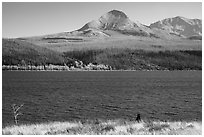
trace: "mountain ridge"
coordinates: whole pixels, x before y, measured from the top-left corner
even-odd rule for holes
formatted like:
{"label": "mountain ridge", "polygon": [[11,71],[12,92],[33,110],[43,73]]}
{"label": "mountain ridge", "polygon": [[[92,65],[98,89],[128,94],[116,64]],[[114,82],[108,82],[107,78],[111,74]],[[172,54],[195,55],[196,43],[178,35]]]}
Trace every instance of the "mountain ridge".
{"label": "mountain ridge", "polygon": [[[196,36],[201,36],[202,38],[202,20],[198,19],[189,19],[181,16],[177,16],[172,18],[166,18],[162,20],[152,23],[148,26],[143,24],[138,21],[133,21],[122,11],[116,10],[112,10],[99,17],[98,19],[90,21],[80,28],[73,31],[57,33],[53,34],[43,35],[45,38],[60,37],[66,37],[64,38],[71,37],[86,37],[101,38],[105,38],[114,36],[114,31],[116,35],[117,33],[128,36],[142,36],[156,38],[169,39],[190,38]],[[179,24],[175,21],[176,20],[180,19]],[[171,23],[173,19],[173,26]],[[194,33],[194,29],[196,29],[196,32]],[[180,23],[184,23],[184,25],[182,24]]]}
{"label": "mountain ridge", "polygon": [[104,31],[106,30],[110,30],[117,31],[124,34],[130,33],[132,36],[133,34],[136,35],[149,36],[154,33],[152,32],[154,31],[150,31],[152,30],[146,26],[142,24],[137,21],[135,22],[131,21],[127,15],[124,12],[116,10],[112,10],[108,12],[100,17],[99,19],[91,21],[87,23],[81,28],[75,31],[85,31],[89,29],[100,30]]}
{"label": "mountain ridge", "polygon": [[156,28],[168,31],[168,32],[173,33],[179,35],[183,37],[200,36],[202,36],[202,20],[198,19],[189,19],[185,17],[179,16],[175,16],[177,17],[170,18],[166,18],[162,20],[155,22],[151,24],[150,23],[150,28]]}
{"label": "mountain ridge", "polygon": [[[94,37],[102,38],[111,37],[115,34],[109,32],[115,31],[113,32],[118,33],[125,35],[134,36],[138,36],[167,39],[192,38],[190,37],[195,36],[201,36],[202,38],[202,20],[198,19],[189,19],[181,16],[177,16],[172,18],[168,18],[152,23],[148,26],[143,24],[138,21],[133,21],[122,11],[116,10],[112,10],[99,17],[98,19],[90,21],[80,28],[74,31],[68,32],[60,33],[61,36],[69,35],[70,36]],[[195,32],[194,34],[194,29],[196,29]],[[178,21],[176,23],[176,20],[180,20]],[[173,22],[173,24],[170,23]]]}

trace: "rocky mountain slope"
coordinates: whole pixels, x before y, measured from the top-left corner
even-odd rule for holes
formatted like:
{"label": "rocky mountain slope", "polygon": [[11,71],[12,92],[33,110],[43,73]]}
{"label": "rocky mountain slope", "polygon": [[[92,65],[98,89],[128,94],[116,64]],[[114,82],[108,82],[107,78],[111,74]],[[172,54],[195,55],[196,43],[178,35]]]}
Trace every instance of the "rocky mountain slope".
{"label": "rocky mountain slope", "polygon": [[113,10],[109,12],[100,17],[98,20],[94,20],[84,25],[81,29],[77,30],[78,31],[83,31],[88,32],[86,31],[91,31],[95,30],[100,31],[103,33],[105,32],[103,31],[110,30],[119,32],[123,34],[128,34],[137,36],[154,36],[155,34],[150,28],[138,22],[134,22],[129,19],[126,14],[121,11],[115,10]]}
{"label": "rocky mountain slope", "polygon": [[[157,38],[174,40],[175,39],[185,38],[192,37],[189,39],[194,39],[195,37],[193,36],[196,36],[196,40],[200,40],[202,36],[202,21],[198,19],[189,19],[182,17],[178,16],[174,18],[169,18],[153,23],[149,26],[144,25],[137,21],[133,21],[129,19],[127,15],[124,12],[116,10],[113,10],[106,13],[99,18],[95,20],[89,22],[79,29],[71,32],[66,32],[50,35],[46,35],[43,40],[52,39],[56,41],[57,40],[65,40],[69,42],[82,42],[86,41],[86,38],[111,38],[118,37],[133,36],[138,37],[136,36],[144,37]],[[76,37],[80,37],[81,38],[76,38]]]}
{"label": "rocky mountain slope", "polygon": [[189,19],[184,17],[178,16],[177,17],[164,19],[151,24],[150,27],[151,28],[156,28],[168,31],[170,33],[185,37],[200,36],[202,36],[202,20],[198,19]]}

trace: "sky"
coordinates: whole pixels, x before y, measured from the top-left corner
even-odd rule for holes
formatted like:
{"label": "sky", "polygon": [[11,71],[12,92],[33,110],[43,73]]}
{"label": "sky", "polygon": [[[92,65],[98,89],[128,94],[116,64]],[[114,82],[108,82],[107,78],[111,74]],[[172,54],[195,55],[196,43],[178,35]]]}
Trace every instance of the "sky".
{"label": "sky", "polygon": [[80,28],[84,25],[90,21],[98,19],[101,16],[109,11],[113,10],[113,9],[122,11],[133,21],[138,21],[143,24],[148,25],[152,23],[166,18],[178,16],[182,16],[188,18],[195,18],[202,19],[202,2],[162,2],[164,3],[155,2],[149,3],[151,2],[120,2],[122,3],[116,2],[79,2],[74,3],[72,2],[53,2],[45,3],[37,2],[39,3],[29,2],[25,3],[19,2],[18,3],[12,2],[2,2],[2,38],[14,38],[21,37],[34,36],[57,33],[62,32],[68,31],[73,31]]}

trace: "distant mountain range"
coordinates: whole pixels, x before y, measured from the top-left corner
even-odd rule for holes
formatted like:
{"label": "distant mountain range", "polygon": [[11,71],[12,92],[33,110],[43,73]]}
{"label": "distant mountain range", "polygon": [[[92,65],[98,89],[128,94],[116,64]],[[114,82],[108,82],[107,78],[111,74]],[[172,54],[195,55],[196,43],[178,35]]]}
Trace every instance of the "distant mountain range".
{"label": "distant mountain range", "polygon": [[150,25],[150,28],[156,28],[168,31],[169,32],[180,36],[187,37],[198,36],[202,36],[202,20],[198,19],[188,19],[184,17],[178,16],[177,17],[164,19],[165,20],[158,21]]}
{"label": "distant mountain range", "polygon": [[[64,32],[40,36],[11,39],[3,39],[2,46],[2,58],[3,64],[37,64],[35,65],[44,64],[58,64],[63,65],[72,63],[76,60],[82,60],[87,63],[92,61],[96,63],[104,63],[110,66],[115,66],[116,69],[119,63],[118,69],[123,68],[124,63],[126,63],[126,68],[130,69],[133,64],[138,65],[137,63],[147,66],[151,61],[155,65],[153,60],[145,58],[142,58],[148,55],[140,51],[141,55],[137,54],[133,55],[132,51],[142,50],[147,51],[164,51],[166,50],[175,52],[176,56],[185,54],[186,60],[187,62],[190,58],[190,54],[199,53],[199,62],[200,60],[200,52],[202,49],[202,20],[196,19],[189,19],[179,16],[158,21],[148,26],[142,24],[137,21],[130,20],[126,14],[121,11],[113,10],[106,13],[97,19],[89,22],[77,30],[70,32]],[[172,54],[165,59],[170,59],[172,63],[176,63]],[[160,53],[158,53],[157,63],[160,63]],[[124,53],[126,58],[124,60],[120,60]],[[191,64],[184,62],[184,64],[191,66]],[[196,65],[200,69],[200,62]],[[175,51],[184,51],[180,54]],[[161,58],[161,61],[167,62],[166,61]],[[196,62],[193,59],[191,63]],[[188,52],[188,50],[192,51],[194,52]],[[129,62],[131,59],[133,63]],[[128,53],[125,49],[128,49]],[[165,54],[169,52],[165,52]]]}
{"label": "distant mountain range", "polygon": [[[58,51],[62,52],[70,50],[76,49],[75,45],[81,45],[77,47],[83,48],[86,47],[91,47],[91,45],[95,45],[95,41],[99,45],[103,45],[105,48],[105,45],[115,45],[114,42],[118,43],[119,42],[122,47],[120,40],[129,42],[132,41],[136,41],[130,44],[126,44],[127,47],[136,43],[136,45],[149,45],[149,43],[156,45],[164,45],[162,46],[177,45],[177,40],[182,40],[182,45],[186,45],[186,43],[193,45],[195,45],[190,42],[184,40],[202,40],[202,20],[198,19],[189,19],[179,16],[173,18],[169,18],[153,23],[149,26],[144,25],[137,21],[133,21],[129,19],[127,15],[123,12],[118,10],[113,10],[106,13],[97,19],[89,22],[79,29],[69,32],[64,32],[53,34],[41,36],[32,37],[18,38],[18,39],[26,41],[36,45],[58,50]],[[200,44],[202,42],[192,42],[197,44],[198,43]],[[64,45],[69,45],[69,49],[67,46]],[[104,42],[107,43],[109,44],[104,44]]]}
{"label": "distant mountain range", "polygon": [[138,22],[134,22],[130,20],[126,14],[121,11],[115,10],[113,10],[109,12],[100,17],[99,19],[91,21],[86,24],[81,28],[76,31],[73,31],[77,34],[78,33],[83,34],[87,36],[110,36],[112,35],[108,35],[108,30],[119,32],[126,35],[143,36],[157,37],[158,38],[163,36],[161,35],[176,35],[180,37],[184,37],[186,38],[194,36],[202,36],[202,20],[198,19],[189,19],[179,16],[173,18],[169,18],[153,23],[149,26],[144,25]]}
{"label": "distant mountain range", "polygon": [[86,38],[109,38],[129,36],[140,36],[145,37],[158,38],[172,40],[176,39],[185,38],[192,40],[201,40],[202,38],[202,20],[198,19],[189,19],[182,17],[178,16],[173,18],[169,18],[153,23],[149,26],[144,25],[137,21],[133,21],[129,19],[127,15],[121,11],[116,10],[112,10],[103,15],[99,18],[96,20],[91,21],[86,24],[81,28],[77,30],[70,32],[65,32],[49,35],[43,36],[44,40],[51,40],[51,39],[58,42],[63,39],[69,42],[82,42],[86,41]]}

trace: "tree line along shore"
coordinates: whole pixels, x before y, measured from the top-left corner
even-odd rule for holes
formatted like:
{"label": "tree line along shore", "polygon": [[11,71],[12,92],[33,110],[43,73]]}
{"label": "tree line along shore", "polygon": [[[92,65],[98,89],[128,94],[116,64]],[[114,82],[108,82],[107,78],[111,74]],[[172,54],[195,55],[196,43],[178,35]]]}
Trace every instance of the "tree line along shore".
{"label": "tree line along shore", "polygon": [[20,71],[24,70],[37,71],[63,71],[80,70],[112,70],[112,67],[107,65],[101,64],[97,64],[99,65],[95,64],[95,65],[91,63],[87,64],[89,65],[84,65],[81,61],[79,62],[75,61],[75,65],[71,66],[67,66],[66,63],[64,66],[58,65],[48,64],[50,65],[41,65],[37,66],[31,65],[23,65],[25,66],[17,65],[4,65],[2,66],[2,70],[22,70]]}
{"label": "tree line along shore", "polygon": [[32,60],[29,56],[25,56],[21,57],[21,55],[17,55],[13,57],[3,56],[2,70],[60,70],[64,71],[71,70],[202,70],[202,51],[195,51],[191,50],[185,51],[146,51],[142,50],[120,49],[101,49],[99,50],[95,50],[73,51],[65,52],[60,58],[63,58],[63,60],[56,56],[55,58],[51,59],[45,59],[39,58],[42,60]]}
{"label": "tree line along shore", "polygon": [[72,51],[58,52],[32,44],[28,42],[23,41],[16,39],[2,39],[2,69],[5,70],[202,70],[202,50],[172,50],[162,49],[162,45],[159,49],[151,50],[144,50],[125,48],[111,48],[89,49],[74,50]]}

